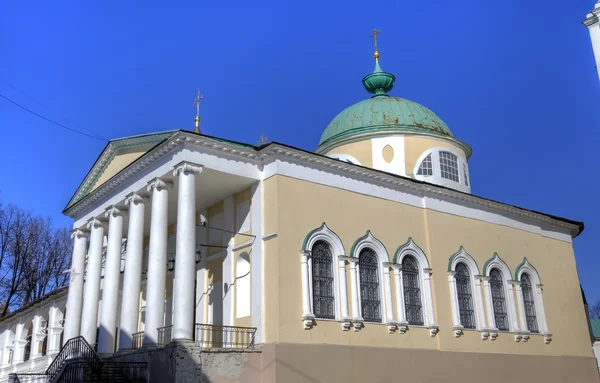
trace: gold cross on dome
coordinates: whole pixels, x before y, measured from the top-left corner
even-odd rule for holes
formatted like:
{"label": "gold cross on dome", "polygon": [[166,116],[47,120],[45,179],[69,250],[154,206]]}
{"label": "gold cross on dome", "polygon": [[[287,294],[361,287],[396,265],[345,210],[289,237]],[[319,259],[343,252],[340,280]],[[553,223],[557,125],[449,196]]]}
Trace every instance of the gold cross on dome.
{"label": "gold cross on dome", "polygon": [[375,52],[378,52],[377,39],[377,35],[381,33],[381,31],[376,29],[374,29],[372,35],[369,37],[374,39],[374,46]]}
{"label": "gold cross on dome", "polygon": [[197,113],[196,117],[199,117],[199,113],[200,103],[202,101],[203,97],[202,93],[201,95],[199,88],[198,90],[197,97],[194,101],[194,105],[196,108]]}

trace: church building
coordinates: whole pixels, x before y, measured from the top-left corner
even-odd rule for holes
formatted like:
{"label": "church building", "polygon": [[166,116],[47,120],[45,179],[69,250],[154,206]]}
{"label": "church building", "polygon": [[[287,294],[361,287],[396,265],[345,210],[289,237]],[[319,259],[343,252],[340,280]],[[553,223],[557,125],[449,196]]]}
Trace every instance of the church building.
{"label": "church building", "polygon": [[275,141],[253,146],[200,133],[198,116],[195,131],[175,130],[110,140],[63,211],[73,219],[73,255],[69,286],[0,320],[0,380],[52,382],[69,373],[80,378],[114,371],[135,381],[285,382],[599,382],[598,368],[592,351],[572,242],[583,230],[583,223],[472,195],[469,162],[473,149],[427,107],[393,95],[395,76],[381,68],[375,44],[375,69],[362,79],[366,98],[339,112],[325,129],[313,153]]}

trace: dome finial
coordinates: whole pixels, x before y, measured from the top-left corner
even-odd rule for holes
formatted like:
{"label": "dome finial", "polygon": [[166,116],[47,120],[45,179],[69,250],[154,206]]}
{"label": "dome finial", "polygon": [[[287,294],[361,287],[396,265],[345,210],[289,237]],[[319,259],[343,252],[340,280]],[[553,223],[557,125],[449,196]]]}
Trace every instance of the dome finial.
{"label": "dome finial", "polygon": [[378,51],[377,39],[377,35],[382,32],[380,30],[374,29],[372,35],[369,37],[374,39],[374,52],[373,56],[375,59],[377,64],[380,56],[379,52]]}
{"label": "dome finial", "polygon": [[377,39],[377,35],[381,33],[381,30],[374,29],[372,35],[369,37],[374,39],[374,52],[373,56],[375,59],[375,67],[373,73],[370,74],[364,77],[362,81],[365,88],[369,93],[375,94],[374,97],[383,96],[387,97],[387,93],[393,88],[395,77],[391,74],[382,71],[379,64],[379,59],[380,55],[378,50]]}

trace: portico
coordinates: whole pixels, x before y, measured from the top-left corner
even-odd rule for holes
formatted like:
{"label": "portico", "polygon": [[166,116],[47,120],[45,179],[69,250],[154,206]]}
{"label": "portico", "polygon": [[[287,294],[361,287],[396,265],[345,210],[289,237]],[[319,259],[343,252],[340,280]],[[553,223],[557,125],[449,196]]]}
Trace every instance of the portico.
{"label": "portico", "polygon": [[[165,340],[159,338],[159,328],[169,327],[169,338],[178,341],[194,340],[194,323],[232,325],[235,307],[223,307],[235,305],[231,289],[234,272],[232,268],[233,246],[249,239],[236,236],[245,220],[249,222],[250,210],[235,205],[236,192],[259,190],[261,174],[254,164],[229,161],[206,152],[185,149],[194,143],[188,138],[174,145],[172,140],[167,146],[168,151],[158,158],[143,160],[138,173],[127,181],[122,175],[121,184],[106,193],[101,203],[89,201],[94,194],[102,193],[110,184],[104,184],[65,210],[74,213],[74,243],[71,285],[68,295],[69,306],[73,308],[65,322],[65,331],[70,338],[81,335],[92,345],[97,344],[98,354],[107,356],[119,350],[131,350],[133,335],[143,333],[143,346],[152,347]],[[89,240],[85,283],[81,280],[80,272],[85,255],[86,236]],[[207,269],[207,262],[217,261],[221,264],[219,276]],[[211,218],[208,209],[215,204],[223,204],[223,211]],[[262,195],[258,192],[248,202],[260,204]],[[259,220],[251,230],[260,232]]]}

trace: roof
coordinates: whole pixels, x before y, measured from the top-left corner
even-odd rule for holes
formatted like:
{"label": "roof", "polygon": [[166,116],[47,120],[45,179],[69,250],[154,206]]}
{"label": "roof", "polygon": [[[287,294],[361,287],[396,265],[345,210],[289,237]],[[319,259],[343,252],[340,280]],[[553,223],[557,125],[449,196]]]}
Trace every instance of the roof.
{"label": "roof", "polygon": [[69,286],[67,285],[58,288],[33,301],[6,315],[0,319],[0,323],[5,321],[13,317],[26,311],[36,305],[53,297],[56,297],[67,294]]}
{"label": "roof", "polygon": [[[272,147],[277,146],[284,147],[297,152],[301,152],[308,156],[324,160],[331,161],[346,167],[363,169],[373,174],[377,174],[396,179],[400,179],[418,185],[425,185],[433,187],[437,190],[445,190],[452,193],[461,195],[461,199],[475,198],[481,201],[486,201],[525,212],[536,214],[571,225],[575,225],[578,229],[574,236],[578,235],[584,230],[584,226],[583,222],[577,221],[532,210],[470,194],[446,187],[429,183],[428,182],[375,169],[353,164],[338,160],[329,157],[285,144],[275,142],[271,142],[258,146],[225,139],[185,130],[170,131],[170,138],[178,134],[194,135],[206,139],[246,149],[257,154],[252,155],[253,158],[260,158],[259,153],[263,153]],[[144,161],[163,145],[169,140],[165,139],[111,178],[106,183],[116,179],[129,169]],[[68,205],[62,213],[69,215],[71,210],[84,201],[79,200],[74,203]],[[236,149],[235,152],[240,153],[241,149]]]}
{"label": "roof", "polygon": [[591,319],[590,322],[592,329],[593,336],[597,339],[600,339],[600,319]]}

